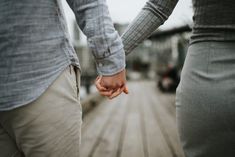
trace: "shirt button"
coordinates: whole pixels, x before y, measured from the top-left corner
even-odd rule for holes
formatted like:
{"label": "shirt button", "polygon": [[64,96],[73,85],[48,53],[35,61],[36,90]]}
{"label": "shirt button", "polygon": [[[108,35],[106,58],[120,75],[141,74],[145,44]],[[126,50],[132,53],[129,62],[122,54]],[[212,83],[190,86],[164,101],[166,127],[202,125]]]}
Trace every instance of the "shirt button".
{"label": "shirt button", "polygon": [[104,65],[101,63],[99,63],[98,66],[101,67]]}

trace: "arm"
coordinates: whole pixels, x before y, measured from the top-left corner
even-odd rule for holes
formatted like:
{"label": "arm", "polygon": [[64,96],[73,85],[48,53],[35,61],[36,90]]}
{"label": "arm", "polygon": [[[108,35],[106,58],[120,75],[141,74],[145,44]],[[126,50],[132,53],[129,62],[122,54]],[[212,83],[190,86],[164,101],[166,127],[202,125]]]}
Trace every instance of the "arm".
{"label": "arm", "polygon": [[[122,38],[124,46],[124,51],[125,49],[126,54],[128,54],[144,40],[151,35],[153,31],[154,31],[168,19],[178,1],[179,0],[149,0],[142,10],[135,19],[129,26],[126,31],[123,35]],[[107,97],[112,98],[118,95],[123,91],[128,93],[128,89],[126,87],[125,91],[123,89],[113,93],[113,94],[108,93],[104,93],[104,95],[109,96]],[[106,91],[101,88],[103,87],[99,87],[99,83],[98,81],[96,82],[97,88],[102,94],[102,90]]]}
{"label": "arm", "polygon": [[109,76],[119,73],[125,69],[125,55],[121,39],[118,34],[115,30],[111,19],[109,13],[107,5],[105,0],[67,0],[69,5],[74,12],[76,17],[77,22],[80,28],[87,37],[88,45],[91,49],[97,65],[97,70],[100,75]]}
{"label": "arm", "polygon": [[138,15],[134,20],[128,27],[124,34],[122,36],[124,47],[126,54],[128,54],[135,48],[144,40],[150,36],[156,29],[166,21],[171,14],[176,5],[178,1],[179,0],[149,0]]}
{"label": "arm", "polygon": [[[166,21],[172,12],[178,1],[179,0],[149,0],[146,4],[142,10],[135,19],[129,26],[125,32],[122,36],[122,40],[124,45],[124,49],[126,53],[127,55],[144,40],[151,35],[152,32],[154,31],[161,25]],[[99,82],[97,80],[96,84],[97,88],[100,92],[104,91],[106,90],[99,86]],[[109,93],[104,93],[108,96],[112,98],[113,95]],[[119,93],[116,95],[120,94],[120,92],[116,92]],[[127,92],[128,94],[128,90],[126,90]]]}
{"label": "arm", "polygon": [[[100,87],[103,91],[103,92],[98,88],[101,94],[107,96],[111,98],[118,96],[122,91],[126,92],[126,87],[125,82],[126,84],[125,65],[125,54],[122,43],[121,39],[118,34],[115,30],[111,19],[109,13],[107,5],[105,0],[66,0],[74,12],[76,17],[77,22],[80,28],[87,37],[88,39],[88,45],[91,49],[97,64],[97,70],[102,77],[100,77],[98,85],[102,85]],[[116,89],[120,89],[117,92]]]}

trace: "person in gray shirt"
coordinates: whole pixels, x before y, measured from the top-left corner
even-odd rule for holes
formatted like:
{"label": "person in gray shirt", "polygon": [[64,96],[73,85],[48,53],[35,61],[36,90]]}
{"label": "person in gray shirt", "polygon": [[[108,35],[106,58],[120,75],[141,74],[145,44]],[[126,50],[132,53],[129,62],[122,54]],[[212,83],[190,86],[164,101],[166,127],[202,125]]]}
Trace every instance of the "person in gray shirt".
{"label": "person in gray shirt", "polygon": [[[184,66],[181,75],[181,80],[176,92],[176,100],[177,122],[180,137],[183,149],[186,157],[235,157],[235,108],[234,104],[235,100],[235,15],[235,4],[233,0],[192,0],[194,14],[193,19],[194,23],[188,51]],[[179,0],[149,0],[138,15],[130,25],[122,36],[125,52],[128,54],[154,31],[168,19]],[[98,88],[101,92],[103,90]],[[111,94],[107,96],[113,96]]]}
{"label": "person in gray shirt", "polygon": [[[40,156],[63,157],[67,156],[72,157],[78,157],[79,151],[82,111],[79,99],[80,67],[78,59],[69,38],[61,5],[61,0],[1,0],[0,5],[0,110],[0,157],[16,156],[35,157]],[[89,46],[92,51],[96,62],[99,75],[103,75],[101,81],[106,88],[117,88],[125,86],[125,55],[122,42],[112,23],[105,0],[66,0],[75,14],[78,25],[87,37]]]}

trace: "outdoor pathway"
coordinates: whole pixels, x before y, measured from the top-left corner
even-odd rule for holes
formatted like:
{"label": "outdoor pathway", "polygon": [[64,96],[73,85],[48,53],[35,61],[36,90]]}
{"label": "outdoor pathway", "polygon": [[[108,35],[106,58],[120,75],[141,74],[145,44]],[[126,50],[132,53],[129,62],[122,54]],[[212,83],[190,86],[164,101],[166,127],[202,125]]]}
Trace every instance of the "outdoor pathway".
{"label": "outdoor pathway", "polygon": [[129,82],[128,85],[130,93],[129,95],[123,95],[113,100],[105,100],[90,112],[85,115],[83,123],[82,134],[81,157],[182,157],[184,156],[181,149],[177,133],[175,107],[174,103],[175,99],[175,94],[164,94],[159,91],[158,90],[154,82],[148,81],[140,81],[136,82]]}

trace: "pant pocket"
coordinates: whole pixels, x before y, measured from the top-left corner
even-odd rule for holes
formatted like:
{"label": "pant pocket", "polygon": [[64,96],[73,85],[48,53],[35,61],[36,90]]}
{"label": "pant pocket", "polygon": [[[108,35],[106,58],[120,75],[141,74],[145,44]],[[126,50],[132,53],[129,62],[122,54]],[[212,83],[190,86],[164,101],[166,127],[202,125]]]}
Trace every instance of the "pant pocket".
{"label": "pant pocket", "polygon": [[77,93],[77,97],[80,101],[80,86],[81,78],[80,80],[81,76],[79,69],[77,69],[77,68],[73,66],[74,76],[75,74],[76,86]]}

